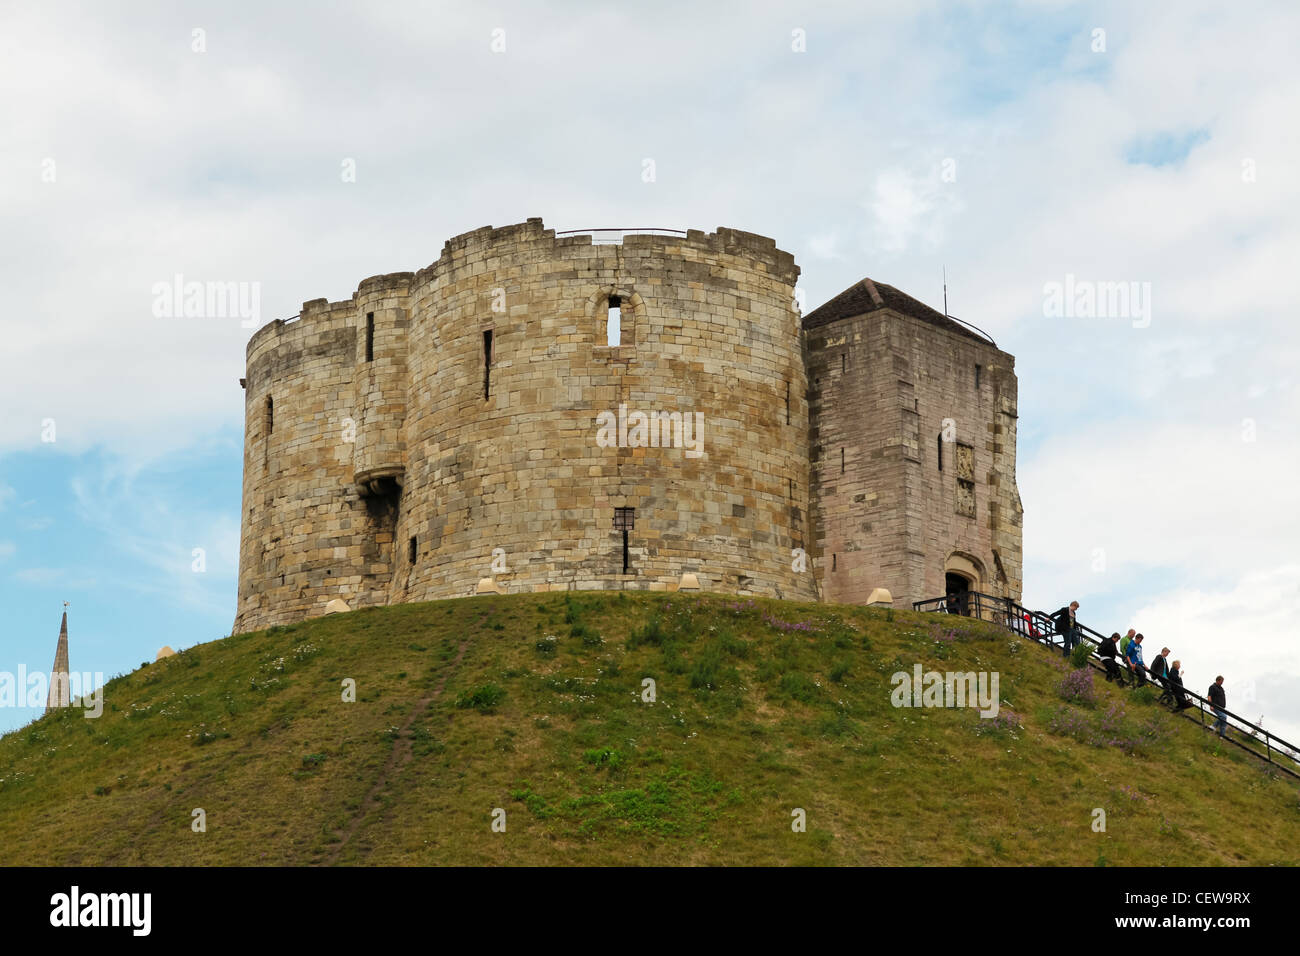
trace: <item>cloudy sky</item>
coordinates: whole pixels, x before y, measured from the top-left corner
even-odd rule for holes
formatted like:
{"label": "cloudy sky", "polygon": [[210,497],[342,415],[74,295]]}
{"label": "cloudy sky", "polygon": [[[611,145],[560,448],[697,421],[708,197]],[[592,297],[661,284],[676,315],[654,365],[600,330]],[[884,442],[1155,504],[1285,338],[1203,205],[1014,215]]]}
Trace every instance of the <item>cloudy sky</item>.
{"label": "cloudy sky", "polygon": [[[952,313],[984,327],[1016,358],[1020,384],[1019,484],[1025,509],[1026,603],[1049,610],[1077,597],[1083,621],[1106,631],[1134,626],[1175,649],[1196,691],[1224,672],[1231,706],[1300,742],[1300,586],[1294,425],[1300,415],[1296,264],[1300,257],[1300,65],[1293,54],[1300,13],[1294,3],[890,3],[348,4],[184,3],[78,4],[44,1],[0,8],[0,265],[6,301],[0,325],[0,670],[49,668],[63,600],[71,601],[73,670],[127,672],[167,643],[179,648],[228,634],[235,611],[246,328],[240,319],[156,316],[154,284],[186,280],[258,284],[260,323],[295,315],[305,299],[346,299],[364,276],[427,266],[453,234],[541,215],[552,229],[633,225],[710,229],[724,224],[766,235],[796,256],[810,309],[867,275],[940,306],[945,267]],[[1048,290],[1068,282],[1077,290],[1115,282],[1136,293],[1120,315],[1056,314]],[[33,710],[3,708],[0,731],[26,723]]]}

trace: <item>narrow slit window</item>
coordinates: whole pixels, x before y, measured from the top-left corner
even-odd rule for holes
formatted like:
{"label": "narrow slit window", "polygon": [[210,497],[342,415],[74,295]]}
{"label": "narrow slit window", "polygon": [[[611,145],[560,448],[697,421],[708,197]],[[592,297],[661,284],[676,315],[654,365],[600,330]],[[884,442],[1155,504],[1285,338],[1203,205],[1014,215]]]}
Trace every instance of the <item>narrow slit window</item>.
{"label": "narrow slit window", "polygon": [[365,362],[372,362],[374,353],[374,332],[375,328],[374,317],[374,312],[369,312],[367,316],[365,355]]}
{"label": "narrow slit window", "polygon": [[408,564],[415,565],[417,558],[417,536],[411,536],[408,543]]}
{"label": "narrow slit window", "polygon": [[786,423],[787,425],[791,423],[790,412],[790,385],[789,381],[785,381],[785,401]]}
{"label": "narrow slit window", "polygon": [[273,431],[274,423],[274,409],[273,398],[268,396],[266,400],[265,413],[265,419],[266,431],[268,435]]}
{"label": "narrow slit window", "polygon": [[614,523],[615,529],[622,532],[622,574],[630,574],[630,563],[629,532],[635,528],[635,507],[617,507],[615,511],[615,519]]}
{"label": "narrow slit window", "polygon": [[977,390],[981,387],[982,371],[982,366],[979,364],[975,364],[975,387]]}
{"label": "narrow slit window", "polygon": [[846,466],[845,453],[845,449],[841,447],[841,473],[844,474]]}
{"label": "narrow slit window", "polygon": [[833,553],[832,558],[832,571],[837,570],[837,554]]}
{"label": "narrow slit window", "polygon": [[621,342],[621,298],[615,294],[608,298],[607,333],[607,346],[612,347],[618,347]]}
{"label": "narrow slit window", "polygon": [[483,330],[483,354],[484,364],[483,393],[485,401],[490,398],[490,375],[493,359],[493,330]]}
{"label": "narrow slit window", "polygon": [[943,437],[941,432],[937,437],[937,457],[938,469],[941,473],[943,470]]}
{"label": "narrow slit window", "polygon": [[846,353],[841,353],[842,367],[842,374],[846,373]]}

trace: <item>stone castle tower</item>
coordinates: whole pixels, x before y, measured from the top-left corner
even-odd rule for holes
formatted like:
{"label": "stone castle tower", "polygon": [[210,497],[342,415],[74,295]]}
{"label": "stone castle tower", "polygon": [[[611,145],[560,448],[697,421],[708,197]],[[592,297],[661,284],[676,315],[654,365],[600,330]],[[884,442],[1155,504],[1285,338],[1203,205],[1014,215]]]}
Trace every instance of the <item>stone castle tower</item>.
{"label": "stone castle tower", "polygon": [[976,588],[1020,598],[1021,528],[1015,473],[1016,383],[1013,358],[970,329],[891,288],[865,280],[801,320],[794,303],[798,266],[770,239],[732,229],[671,235],[632,231],[610,244],[553,232],[531,218],[526,223],[458,235],[425,270],[366,278],[349,300],[305,302],[298,318],[259,329],[248,343],[242,527],[236,633],[319,614],[338,598],[352,608],[469,595],[484,577],[506,592],[581,589],[673,590],[690,573],[708,590],[809,600],[862,601],[878,586],[905,600],[941,594],[952,573]]}

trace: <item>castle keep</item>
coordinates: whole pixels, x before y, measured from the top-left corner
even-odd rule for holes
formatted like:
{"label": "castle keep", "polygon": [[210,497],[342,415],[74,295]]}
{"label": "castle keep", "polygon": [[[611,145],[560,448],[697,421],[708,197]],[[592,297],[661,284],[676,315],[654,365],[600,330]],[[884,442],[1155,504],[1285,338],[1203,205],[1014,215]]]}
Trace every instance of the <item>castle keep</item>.
{"label": "castle keep", "polygon": [[321,613],[336,598],[356,607],[472,595],[489,578],[501,592],[621,588],[674,591],[691,574],[705,590],[809,600],[862,603],[879,587],[899,602],[940,595],[954,583],[1020,599],[1021,509],[1015,483],[1016,383],[1013,358],[983,336],[888,286],[864,280],[802,319],[794,303],[798,266],[771,239],[727,228],[681,235],[629,233],[613,244],[560,235],[532,218],[521,225],[476,230],[448,241],[439,260],[421,271],[370,277],[345,302],[309,301],[296,319],[267,324],[248,343],[242,525],[236,634]]}

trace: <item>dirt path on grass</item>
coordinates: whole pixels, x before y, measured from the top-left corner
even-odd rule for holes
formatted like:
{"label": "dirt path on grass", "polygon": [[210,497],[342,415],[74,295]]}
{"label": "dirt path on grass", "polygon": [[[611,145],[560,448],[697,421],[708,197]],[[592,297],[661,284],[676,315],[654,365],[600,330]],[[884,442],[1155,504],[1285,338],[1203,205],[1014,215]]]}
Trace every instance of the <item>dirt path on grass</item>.
{"label": "dirt path on grass", "polygon": [[445,670],[437,686],[416,702],[398,733],[387,761],[360,806],[352,817],[339,842],[323,862],[317,865],[334,865],[361,825],[366,816],[379,806],[379,796],[392,778],[412,759],[413,746],[409,731],[416,718],[425,713],[430,705],[440,697],[449,678],[464,657],[469,641],[464,639],[460,645],[456,656]]}

